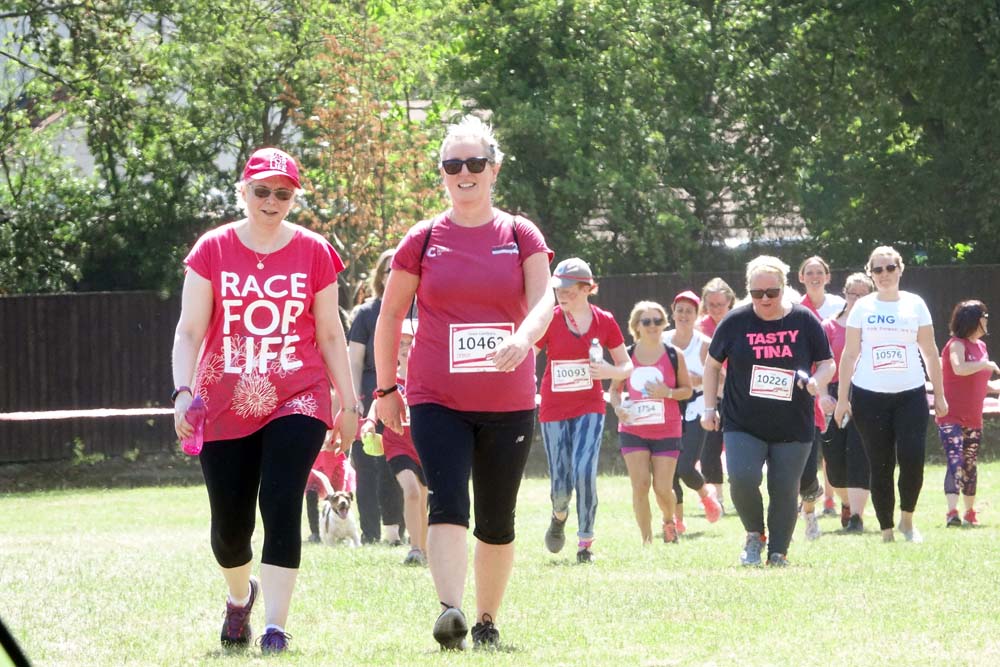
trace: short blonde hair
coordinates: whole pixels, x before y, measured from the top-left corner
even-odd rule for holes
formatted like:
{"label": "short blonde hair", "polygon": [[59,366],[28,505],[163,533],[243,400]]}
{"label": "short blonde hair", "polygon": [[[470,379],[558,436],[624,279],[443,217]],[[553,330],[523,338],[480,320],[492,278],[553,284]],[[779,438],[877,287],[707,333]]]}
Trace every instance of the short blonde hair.
{"label": "short blonde hair", "polygon": [[725,280],[720,277],[714,277],[703,286],[701,296],[701,305],[699,311],[701,315],[707,314],[707,298],[709,294],[716,293],[722,293],[727,297],[729,309],[732,309],[736,301],[736,294]]}
{"label": "short blonde hair", "polygon": [[657,302],[644,300],[636,303],[631,312],[629,318],[629,330],[634,340],[637,342],[640,336],[639,331],[639,321],[644,311],[649,310],[654,310],[659,312],[665,324],[669,322],[668,315],[664,307]]}
{"label": "short blonde hair", "polygon": [[769,273],[778,277],[782,289],[787,288],[787,274],[790,268],[785,262],[776,257],[766,255],[762,255],[753,259],[747,264],[746,275],[747,290],[753,277],[761,273]]}
{"label": "short blonde hair", "polygon": [[481,142],[486,156],[492,164],[501,165],[504,156],[495,137],[492,126],[472,114],[468,114],[455,123],[448,126],[445,137],[442,141],[440,149],[440,159],[443,160],[447,148],[450,143],[463,139],[471,139]]}
{"label": "short blonde hair", "polygon": [[880,256],[890,256],[898,266],[901,271],[904,267],[904,263],[901,255],[893,246],[879,246],[873,250],[869,257],[868,261],[865,268],[866,272],[870,272],[874,258]]}

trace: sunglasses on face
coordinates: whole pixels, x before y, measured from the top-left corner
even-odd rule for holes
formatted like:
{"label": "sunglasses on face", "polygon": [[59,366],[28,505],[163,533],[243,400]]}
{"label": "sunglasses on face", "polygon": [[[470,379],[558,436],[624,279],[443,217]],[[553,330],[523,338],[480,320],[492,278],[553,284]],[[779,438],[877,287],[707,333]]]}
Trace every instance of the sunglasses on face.
{"label": "sunglasses on face", "polygon": [[896,264],[890,264],[883,266],[873,266],[870,270],[872,274],[878,275],[883,273],[883,271],[890,273],[894,272],[900,267]]}
{"label": "sunglasses on face", "polygon": [[651,326],[649,325],[661,326],[665,324],[665,319],[658,317],[654,318],[644,318],[640,319],[641,326]]}
{"label": "sunglasses on face", "polygon": [[845,291],[844,294],[847,297],[861,298],[865,296],[869,293],[861,293]]}
{"label": "sunglasses on face", "polygon": [[260,185],[254,185],[250,187],[250,189],[254,196],[261,199],[265,199],[274,194],[275,198],[281,201],[287,201],[291,199],[294,194],[293,190],[285,188],[272,189],[266,186]]}
{"label": "sunglasses on face", "polygon": [[451,175],[456,175],[460,173],[464,164],[470,173],[480,173],[484,171],[489,159],[485,157],[474,157],[465,159],[449,159],[441,161],[441,166],[445,173]]}
{"label": "sunglasses on face", "polygon": [[772,299],[777,298],[781,292],[781,288],[769,288],[765,289],[749,289],[750,296],[754,299],[761,299],[765,296]]}

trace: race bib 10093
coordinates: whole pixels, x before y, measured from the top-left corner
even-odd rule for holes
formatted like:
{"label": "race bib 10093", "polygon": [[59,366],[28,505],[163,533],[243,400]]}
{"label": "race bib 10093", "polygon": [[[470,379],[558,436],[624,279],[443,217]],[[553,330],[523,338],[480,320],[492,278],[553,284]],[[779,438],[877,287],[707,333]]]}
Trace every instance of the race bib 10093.
{"label": "race bib 10093", "polygon": [[590,373],[589,359],[578,359],[576,360],[551,360],[551,391],[556,392],[566,392],[588,390],[594,386]]}

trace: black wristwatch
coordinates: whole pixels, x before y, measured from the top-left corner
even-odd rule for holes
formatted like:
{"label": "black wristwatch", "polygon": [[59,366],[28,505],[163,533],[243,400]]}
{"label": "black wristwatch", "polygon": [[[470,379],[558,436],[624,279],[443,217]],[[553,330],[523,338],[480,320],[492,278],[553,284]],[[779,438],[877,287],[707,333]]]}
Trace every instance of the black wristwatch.
{"label": "black wristwatch", "polygon": [[190,387],[184,386],[180,386],[173,390],[170,396],[171,403],[175,402],[180,393],[186,392],[193,395],[193,392]]}
{"label": "black wristwatch", "polygon": [[373,391],[373,398],[377,399],[389,394],[398,390],[398,385],[393,385],[390,387],[385,389],[377,388]]}

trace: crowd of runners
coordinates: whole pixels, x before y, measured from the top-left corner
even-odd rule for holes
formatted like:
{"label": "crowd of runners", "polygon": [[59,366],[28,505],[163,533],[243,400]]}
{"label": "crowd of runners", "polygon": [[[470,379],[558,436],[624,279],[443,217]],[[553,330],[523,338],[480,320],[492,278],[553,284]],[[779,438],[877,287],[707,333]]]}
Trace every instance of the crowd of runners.
{"label": "crowd of runners", "polygon": [[[628,342],[612,314],[590,303],[598,284],[586,260],[566,257],[549,272],[554,255],[536,224],[493,207],[492,194],[504,157],[489,125],[470,115],[448,128],[437,167],[450,201],[449,209],[413,226],[395,249],[383,254],[373,272],[374,298],[358,309],[346,334],[338,313],[337,274],[345,265],[327,240],[284,219],[302,190],[296,161],[278,148],[253,153],[237,187],[247,217],[204,234],[187,257],[181,312],[173,350],[175,422],[179,438],[193,435],[185,413],[196,395],[206,404],[205,444],[200,455],[211,511],[211,545],[228,590],[221,642],[229,648],[250,644],[250,615],[258,595],[264,598],[265,628],[258,641],[266,654],[288,648],[286,621],[300,561],[302,504],[312,467],[354,460],[363,542],[403,542],[406,525],[411,548],[404,562],[429,567],[440,606],[431,634],[443,649],[464,649],[471,628],[462,607],[468,567],[468,527],[473,526],[474,615],[470,638],[477,649],[499,646],[497,619],[514,563],[514,509],[538,418],[549,467],[552,513],[543,543],[554,554],[564,549],[575,496],[576,560],[585,565],[597,559],[598,461],[608,403],[618,420],[618,444],[629,474],[639,547],[661,538],[674,544],[686,533],[684,494],[697,498],[709,523],[735,510],[747,534],[743,546],[734,545],[734,562],[785,567],[794,526],[801,516],[807,540],[820,537],[818,514],[838,510],[844,533],[862,533],[869,497],[884,541],[921,541],[913,516],[923,483],[929,390],[947,459],[947,526],[975,525],[976,464],[986,390],[1000,388],[982,339],[989,329],[987,308],[973,299],[956,304],[949,326],[952,336],[939,356],[928,307],[918,295],[899,289],[905,261],[891,246],[873,250],[863,271],[848,276],[841,295],[829,292],[830,268],[821,257],[806,258],[797,271],[802,294],[787,283],[791,268],[776,257],[761,256],[747,264],[745,290],[717,278],[663,300],[638,300],[628,317]],[[259,580],[252,573],[251,541],[258,502],[265,529]],[[385,456],[363,454],[358,437],[382,433]],[[309,487],[309,524],[315,525],[317,490]],[[535,354],[545,355],[541,381],[535,375]],[[760,486],[767,477],[767,513]],[[899,516],[894,483],[898,467]]]}

